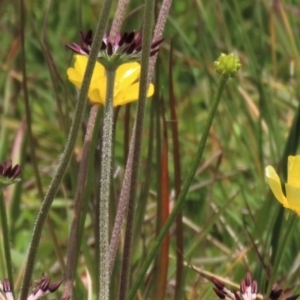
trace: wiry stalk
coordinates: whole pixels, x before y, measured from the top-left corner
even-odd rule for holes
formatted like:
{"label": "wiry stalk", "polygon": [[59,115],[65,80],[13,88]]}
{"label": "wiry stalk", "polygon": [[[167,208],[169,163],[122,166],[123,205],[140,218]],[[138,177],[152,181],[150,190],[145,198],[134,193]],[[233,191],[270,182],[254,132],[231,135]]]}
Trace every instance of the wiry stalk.
{"label": "wiry stalk", "polygon": [[113,128],[113,104],[114,88],[115,70],[110,70],[106,69],[107,80],[105,109],[104,110],[103,130],[102,141],[101,172],[100,179],[100,190],[99,233],[100,251],[99,264],[100,262],[99,271],[100,288],[98,298],[100,300],[109,300],[109,285],[110,281],[109,270],[109,210],[110,188],[112,156]]}
{"label": "wiry stalk", "polygon": [[131,289],[127,300],[131,300],[135,298],[135,294],[141,283],[162,242],[169,230],[179,212],[180,212],[183,205],[190,186],[195,175],[204,151],[205,146],[206,142],[212,122],[216,113],[219,102],[227,81],[227,79],[223,78],[220,83],[218,90],[212,102],[208,117],[205,124],[199,144],[196,156],[192,164],[191,168],[178,199],[168,219],[158,235],[154,241],[145,261],[141,269],[137,275],[134,284],[133,288]]}
{"label": "wiry stalk", "polygon": [[11,256],[10,245],[10,236],[9,232],[7,216],[5,202],[4,204],[4,199],[2,190],[0,187],[0,212],[1,226],[3,238],[3,243],[5,258],[6,265],[6,269],[8,276],[8,278],[11,284],[12,292],[13,294],[13,272]]}
{"label": "wiry stalk", "polygon": [[120,32],[121,27],[124,20],[125,19],[126,9],[130,1],[131,0],[119,0],[115,16],[113,20],[113,21],[110,32],[110,38],[113,39],[114,39],[117,33]]}
{"label": "wiry stalk", "polygon": [[[82,83],[80,95],[76,107],[73,120],[66,145],[56,172],[47,191],[36,220],[30,245],[28,255],[20,296],[20,300],[25,300],[27,297],[30,285],[32,273],[36,256],[43,227],[50,208],[72,155],[78,132],[80,128],[85,108],[87,94],[95,63],[102,40],[108,19],[112,3],[112,0],[105,0],[96,30],[94,42],[90,54],[84,78]],[[21,0],[22,6],[24,0]]]}
{"label": "wiry stalk", "polygon": [[[131,184],[132,172],[132,168],[134,157],[134,146],[136,127],[137,119],[134,126],[133,133],[131,140],[130,147],[128,155],[124,178],[121,192],[119,202],[116,219],[114,225],[110,246],[110,272],[112,273],[113,268],[116,255],[119,243],[122,225],[124,221],[125,215],[127,209]],[[172,1],[170,0],[164,0],[161,9],[155,29],[153,41],[159,38],[162,33],[163,28],[165,24],[167,15]],[[150,58],[148,73],[148,83],[150,83],[153,75],[154,67],[157,58],[157,54]],[[138,116],[140,115],[138,112]]]}
{"label": "wiry stalk", "polygon": [[74,212],[68,246],[66,269],[64,290],[63,293],[63,297],[72,297],[72,292],[74,277],[77,261],[78,252],[80,247],[79,232],[79,227],[81,219],[86,185],[89,159],[89,155],[94,155],[90,151],[92,140],[94,128],[98,111],[98,105],[93,105],[91,109],[86,131],[83,147],[83,151],[78,174],[75,197],[74,204]]}
{"label": "wiry stalk", "polygon": [[136,192],[137,186],[138,172],[140,156],[142,137],[143,123],[144,119],[145,101],[147,96],[148,82],[148,70],[151,41],[151,33],[154,5],[154,0],[148,0],[145,5],[144,20],[143,39],[141,63],[141,69],[140,86],[137,113],[137,117],[135,125],[135,138],[132,140],[133,144],[133,158],[131,179],[130,186],[130,190],[128,207],[126,227],[125,242],[124,246],[122,266],[120,286],[119,292],[120,292],[119,300],[125,300],[127,295],[130,273],[131,256],[132,248],[132,237],[134,221]]}
{"label": "wiry stalk", "polygon": [[[155,40],[160,37],[162,36],[163,30],[165,25],[169,10],[171,6],[172,2],[172,0],[164,0],[162,4],[158,18],[156,23],[153,40]],[[148,74],[148,82],[151,82],[153,75],[158,53],[156,54],[150,58]]]}

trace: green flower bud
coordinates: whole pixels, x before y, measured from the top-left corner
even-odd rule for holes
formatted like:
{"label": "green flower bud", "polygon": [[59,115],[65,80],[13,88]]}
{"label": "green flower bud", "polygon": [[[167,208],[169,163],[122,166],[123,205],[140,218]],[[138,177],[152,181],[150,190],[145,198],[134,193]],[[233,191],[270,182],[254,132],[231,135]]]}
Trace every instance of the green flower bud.
{"label": "green flower bud", "polygon": [[239,70],[241,66],[241,65],[240,61],[238,57],[232,53],[227,55],[223,53],[219,56],[219,57],[217,61],[214,62],[214,65],[217,72],[227,78],[231,78],[236,77],[238,69]]}

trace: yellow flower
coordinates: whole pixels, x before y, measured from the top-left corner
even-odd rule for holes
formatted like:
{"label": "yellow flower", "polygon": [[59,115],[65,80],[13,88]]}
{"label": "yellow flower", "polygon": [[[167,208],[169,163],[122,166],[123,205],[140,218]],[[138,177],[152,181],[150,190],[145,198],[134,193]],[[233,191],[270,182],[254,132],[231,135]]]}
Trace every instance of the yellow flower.
{"label": "yellow flower", "polygon": [[[140,70],[140,65],[136,62],[123,64],[118,68],[116,72],[114,92],[114,99],[113,104],[114,106],[123,105],[137,100],[138,99]],[[100,63],[96,62],[89,89],[88,96],[92,104],[105,104],[106,94],[106,72],[104,67]],[[75,66],[67,70],[68,79],[80,90],[88,59],[88,57],[83,55],[75,55]],[[151,97],[154,92],[154,88],[153,84],[150,84],[148,91],[147,97]]]}
{"label": "yellow flower", "polygon": [[279,177],[276,172],[272,166],[267,166],[265,170],[269,185],[273,193],[278,201],[286,208],[290,209],[294,211],[300,216],[300,155],[296,156],[288,156],[288,179],[286,185],[285,183],[286,197],[283,193]]}

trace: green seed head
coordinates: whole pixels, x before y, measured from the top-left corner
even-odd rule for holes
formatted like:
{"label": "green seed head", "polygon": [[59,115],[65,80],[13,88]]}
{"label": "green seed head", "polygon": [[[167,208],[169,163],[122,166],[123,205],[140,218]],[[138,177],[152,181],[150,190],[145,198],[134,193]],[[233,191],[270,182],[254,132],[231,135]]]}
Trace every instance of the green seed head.
{"label": "green seed head", "polygon": [[219,57],[217,61],[214,62],[214,65],[217,72],[227,78],[231,78],[236,77],[238,69],[239,70],[241,66],[241,65],[240,61],[238,57],[232,53],[227,55],[223,53],[219,56]]}

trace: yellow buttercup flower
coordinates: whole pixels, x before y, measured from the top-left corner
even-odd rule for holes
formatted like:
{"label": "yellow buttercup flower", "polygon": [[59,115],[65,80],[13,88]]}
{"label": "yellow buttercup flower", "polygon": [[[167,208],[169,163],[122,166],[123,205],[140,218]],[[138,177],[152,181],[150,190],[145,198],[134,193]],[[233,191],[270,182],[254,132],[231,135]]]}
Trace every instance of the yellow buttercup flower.
{"label": "yellow buttercup flower", "polygon": [[279,177],[276,172],[272,166],[267,166],[265,170],[269,185],[274,195],[279,202],[286,208],[290,209],[294,211],[300,216],[300,155],[296,156],[288,156],[288,179],[286,185],[285,183],[286,197],[283,193]]}
{"label": "yellow buttercup flower", "polygon": [[[138,99],[140,70],[141,68],[137,62],[133,62],[120,65],[116,72],[114,92],[114,97],[113,106],[123,105],[137,100]],[[105,104],[106,94],[106,72],[104,67],[100,63],[96,62],[89,89],[88,96],[92,104]],[[75,55],[75,65],[67,70],[68,79],[78,88],[80,89],[87,64],[88,57],[83,55]],[[150,84],[147,95],[147,97],[151,97],[154,92],[154,88],[153,84]]]}

